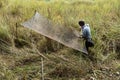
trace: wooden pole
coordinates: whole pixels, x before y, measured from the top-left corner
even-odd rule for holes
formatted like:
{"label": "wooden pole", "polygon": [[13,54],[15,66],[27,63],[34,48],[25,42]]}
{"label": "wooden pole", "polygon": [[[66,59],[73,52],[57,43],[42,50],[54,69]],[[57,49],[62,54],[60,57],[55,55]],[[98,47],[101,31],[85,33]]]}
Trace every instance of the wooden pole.
{"label": "wooden pole", "polygon": [[17,33],[18,24],[16,22],[16,38],[18,38],[18,31]]}
{"label": "wooden pole", "polygon": [[43,61],[43,57],[41,57],[41,80],[44,80],[44,66]]}

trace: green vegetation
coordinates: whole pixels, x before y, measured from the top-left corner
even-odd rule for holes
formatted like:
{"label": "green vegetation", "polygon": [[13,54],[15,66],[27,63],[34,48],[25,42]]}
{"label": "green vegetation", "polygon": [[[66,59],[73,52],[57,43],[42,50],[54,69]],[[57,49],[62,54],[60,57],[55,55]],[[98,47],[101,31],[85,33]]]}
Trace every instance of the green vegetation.
{"label": "green vegetation", "polygon": [[[87,80],[93,77],[97,79],[98,80],[119,80],[120,78],[116,72],[120,72],[120,8],[120,0],[72,0],[74,1],[68,0],[13,0],[0,0],[0,79],[3,80],[39,80],[40,78],[40,66],[41,62],[40,57],[37,53],[37,49],[38,50],[46,56],[50,60],[44,60],[44,65],[45,73],[44,75],[47,80],[82,80],[86,79]],[[91,53],[89,57],[84,55],[80,52],[75,51],[47,38],[43,36],[20,25],[23,22],[31,18],[34,14],[35,10],[36,10],[41,14],[51,20],[55,23],[58,23],[63,25],[67,27],[72,27],[79,31],[79,27],[78,22],[79,20],[84,19],[88,24],[89,22],[92,32],[92,36],[95,43],[95,47],[91,49]]]}

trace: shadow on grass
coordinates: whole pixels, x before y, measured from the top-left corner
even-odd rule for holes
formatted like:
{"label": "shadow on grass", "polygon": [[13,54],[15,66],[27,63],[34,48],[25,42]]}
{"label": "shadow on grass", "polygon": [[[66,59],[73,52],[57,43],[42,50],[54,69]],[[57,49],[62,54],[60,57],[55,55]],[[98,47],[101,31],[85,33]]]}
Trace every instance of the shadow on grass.
{"label": "shadow on grass", "polygon": [[85,60],[92,61],[93,62],[97,62],[97,59],[94,55],[95,53],[91,51],[87,54],[74,50],[73,49],[73,54],[79,57],[84,59]]}

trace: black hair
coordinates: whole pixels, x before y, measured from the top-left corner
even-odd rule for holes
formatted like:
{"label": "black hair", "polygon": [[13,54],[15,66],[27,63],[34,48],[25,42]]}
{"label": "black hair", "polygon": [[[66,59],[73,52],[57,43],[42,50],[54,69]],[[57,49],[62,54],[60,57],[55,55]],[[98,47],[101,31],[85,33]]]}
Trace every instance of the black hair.
{"label": "black hair", "polygon": [[81,26],[84,26],[85,24],[85,22],[84,21],[80,21],[77,23]]}

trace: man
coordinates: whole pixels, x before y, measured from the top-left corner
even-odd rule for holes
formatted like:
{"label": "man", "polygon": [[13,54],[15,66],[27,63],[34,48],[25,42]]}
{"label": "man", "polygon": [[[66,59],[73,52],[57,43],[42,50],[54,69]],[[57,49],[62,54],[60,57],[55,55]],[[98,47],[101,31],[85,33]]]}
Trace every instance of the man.
{"label": "man", "polygon": [[91,33],[90,29],[89,24],[85,24],[85,22],[84,21],[80,21],[77,23],[81,26],[82,32],[82,38],[84,38],[85,42],[85,46],[87,51],[89,52],[89,47],[93,47],[94,45],[94,44],[91,38]]}

